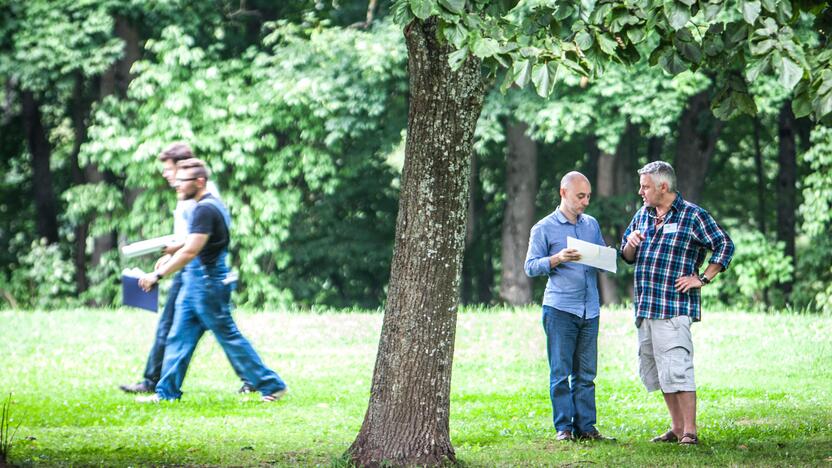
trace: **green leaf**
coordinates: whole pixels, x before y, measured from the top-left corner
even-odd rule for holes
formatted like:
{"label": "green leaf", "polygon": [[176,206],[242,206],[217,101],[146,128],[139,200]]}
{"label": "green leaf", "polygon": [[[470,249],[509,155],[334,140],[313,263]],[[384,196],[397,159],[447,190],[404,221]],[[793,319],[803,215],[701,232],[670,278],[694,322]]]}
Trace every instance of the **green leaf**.
{"label": "green leaf", "polygon": [[474,43],[473,50],[474,55],[481,58],[487,58],[499,53],[500,48],[498,43],[496,40],[489,38],[480,38]]}
{"label": "green leaf", "polygon": [[467,30],[462,23],[458,23],[454,24],[446,24],[444,30],[443,30],[445,37],[448,41],[451,44],[457,49],[462,47],[468,34]]}
{"label": "green leaf", "polygon": [[638,24],[640,21],[638,17],[631,15],[624,9],[623,12],[619,12],[617,9],[615,14],[614,12],[613,18],[611,22],[609,28],[612,33],[617,33],[624,29],[625,26]]}
{"label": "green leaf", "polygon": [[762,5],[764,9],[770,12],[774,13],[777,8],[777,4],[780,2],[777,0],[762,0]]}
{"label": "green leaf", "polygon": [[705,20],[709,22],[713,21],[719,14],[722,11],[723,5],[722,3],[715,3],[717,4],[710,3],[706,3],[703,8]]}
{"label": "green leaf", "polygon": [[712,35],[708,36],[706,35],[705,41],[703,45],[704,52],[707,56],[712,57],[718,56],[725,49],[723,41],[721,35]]}
{"label": "green leaf", "polygon": [[778,19],[782,22],[787,22],[791,18],[793,13],[791,3],[789,0],[778,0],[777,3],[778,9],[777,14],[778,12]]}
{"label": "green leaf", "polygon": [[688,70],[688,64],[683,60],[681,56],[671,49],[667,52],[658,58],[658,63],[664,70],[673,75],[676,75],[685,71]]}
{"label": "green leaf", "polygon": [[591,34],[585,30],[578,33],[575,37],[575,41],[578,46],[581,50],[587,50],[591,48],[594,42]]}
{"label": "green leaf", "polygon": [[804,72],[803,68],[793,61],[788,58],[783,56],[777,65],[779,76],[779,80],[782,86],[788,90],[792,90],[797,83],[801,80]]}
{"label": "green leaf", "polygon": [[634,44],[640,43],[644,39],[645,35],[644,29],[640,28],[631,28],[626,30],[626,34],[629,40]]}
{"label": "green leaf", "polygon": [[666,0],[664,4],[664,12],[669,24],[674,30],[678,30],[685,26],[690,19],[691,16],[690,7],[689,7],[674,0]]}
{"label": "green leaf", "polygon": [[499,87],[501,93],[505,94],[510,87],[514,84],[514,75],[512,70],[507,70],[504,77],[503,81]]}
{"label": "green leaf", "polygon": [[514,77],[514,81],[520,88],[525,87],[528,83],[530,79],[531,71],[531,60],[525,59],[518,62],[514,61],[512,73]]}
{"label": "green leaf", "polygon": [[431,16],[436,5],[435,0],[410,0],[411,9],[414,15],[419,19],[424,20]]}
{"label": "green leaf", "polygon": [[681,41],[677,43],[677,49],[681,54],[685,58],[690,62],[697,64],[699,64],[701,61],[702,52],[700,48],[696,43],[692,41],[688,42],[681,42]]}
{"label": "green leaf", "polygon": [[745,21],[749,24],[753,25],[759,16],[761,11],[761,2],[757,0],[758,1],[742,1],[741,4],[742,14]]}
{"label": "green leaf", "polygon": [[562,21],[572,16],[574,12],[574,8],[567,4],[563,3],[559,3],[554,13],[555,19]]}
{"label": "green leaf", "polygon": [[767,56],[752,62],[751,66],[747,68],[746,73],[746,78],[749,83],[756,81],[759,75],[765,72],[768,68],[770,59]]}
{"label": "green leaf", "polygon": [[455,71],[459,69],[465,61],[468,55],[468,47],[464,47],[449,54],[448,59],[451,70]]}
{"label": "green leaf", "polygon": [[682,3],[688,6],[693,6],[696,2],[696,0],[678,0]]}
{"label": "green leaf", "polygon": [[752,55],[761,55],[765,54],[771,50],[775,46],[777,42],[772,39],[767,39],[757,42],[752,42],[749,47],[749,49]]}
{"label": "green leaf", "polygon": [[537,63],[532,70],[532,81],[534,84],[538,95],[542,97],[548,97],[549,93],[550,85],[549,67],[544,63]]}
{"label": "green leaf", "polygon": [[596,33],[596,39],[601,50],[608,55],[612,56],[616,56],[616,49],[618,45],[615,40],[611,39],[602,33]]}
{"label": "green leaf", "polygon": [[832,110],[832,92],[824,95],[816,97],[813,103],[815,114],[815,119],[819,121],[829,114]]}
{"label": "green leaf", "polygon": [[465,0],[439,0],[439,4],[441,5],[453,13],[460,14],[464,13]]}
{"label": "green leaf", "polygon": [[806,117],[812,113],[812,101],[808,91],[809,87],[805,82],[801,82],[796,88],[792,102],[792,109],[796,118]]}
{"label": "green leaf", "polygon": [[741,22],[733,22],[727,24],[724,36],[724,40],[726,49],[731,50],[740,45],[748,36],[748,31],[749,27],[745,24]]}

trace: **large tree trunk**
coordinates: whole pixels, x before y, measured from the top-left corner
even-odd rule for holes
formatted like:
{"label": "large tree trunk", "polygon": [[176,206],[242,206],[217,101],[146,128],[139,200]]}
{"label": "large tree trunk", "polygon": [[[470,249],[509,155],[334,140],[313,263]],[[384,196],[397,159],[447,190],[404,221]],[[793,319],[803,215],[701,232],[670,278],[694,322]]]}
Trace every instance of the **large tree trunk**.
{"label": "large tree trunk", "polygon": [[522,122],[512,122],[507,124],[508,155],[507,160],[506,201],[502,225],[501,256],[502,271],[500,289],[500,298],[507,303],[513,305],[524,305],[532,302],[532,281],[524,272],[524,261],[528,246],[530,229],[534,223],[535,213],[535,198],[538,190],[537,171],[538,152],[536,142],[527,135],[528,125]]}
{"label": "large tree trunk", "polygon": [[[118,15],[115,19],[115,35],[124,41],[124,54],[122,58],[111,65],[101,77],[99,91],[101,99],[111,95],[115,95],[121,98],[125,98],[130,83],[134,77],[131,71],[132,65],[141,58],[141,38],[138,30],[126,17]],[[104,255],[115,247],[117,241],[115,231],[94,237],[92,252],[90,256],[90,265],[94,267],[100,265]],[[88,165],[84,170],[88,183],[115,183],[115,177],[110,173],[103,173],[93,165]],[[125,201],[129,209],[138,193],[125,193]]]}
{"label": "large tree trunk", "polygon": [[469,189],[463,260],[461,284],[461,303],[466,304],[472,304],[478,302],[477,294],[478,284],[476,254],[475,250],[480,213],[484,210],[480,201],[478,169],[478,161],[476,155],[473,151],[469,159],[470,168],[468,181]]}
{"label": "large tree trunk", "polygon": [[709,162],[713,154],[724,123],[714,117],[710,109],[709,90],[705,90],[691,97],[679,121],[677,148],[674,166],[678,182],[678,188],[684,198],[691,202],[696,203],[700,201]]}
{"label": "large tree trunk", "polygon": [[[92,99],[87,88],[89,83],[79,71],[75,78],[75,84],[69,112],[71,117],[74,136],[73,146],[70,155],[70,161],[73,185],[81,185],[87,183],[87,171],[81,168],[79,161],[80,148],[87,139],[87,130],[88,120],[92,104]],[[89,231],[90,220],[81,220],[75,227],[74,256],[76,291],[80,293],[88,290],[86,242]]]}
{"label": "large tree trunk", "polygon": [[[779,143],[778,161],[779,167],[777,182],[777,238],[785,243],[785,253],[792,257],[793,264],[796,268],[795,241],[795,214],[797,206],[796,195],[796,187],[797,165],[795,136],[796,132],[796,125],[790,102],[786,101],[781,108],[778,127]],[[793,286],[793,281],[781,284],[782,291],[787,295],[791,293]]]}
{"label": "large tree trunk", "polygon": [[388,295],[368,407],[361,429],[349,450],[352,460],[360,466],[399,465],[436,465],[456,459],[449,435],[450,386],[455,334],[457,303],[466,221],[469,163],[476,123],[482,108],[484,93],[479,60],[471,55],[458,71],[451,71],[448,64],[450,46],[437,42],[435,17],[422,22],[414,19],[406,28],[411,97],[395,244]]}
{"label": "large tree trunk", "polygon": [[760,232],[766,234],[766,217],[767,213],[766,200],[767,184],[765,178],[762,149],[761,148],[761,128],[759,116],[754,116],[752,121],[753,129],[753,137],[755,153],[754,155],[756,179],[757,179],[757,203],[758,207],[757,214],[757,222]]}
{"label": "large tree trunk", "polygon": [[[617,156],[598,150],[597,181],[593,191],[597,194],[597,198],[601,201],[615,196],[616,166]],[[602,304],[612,304],[620,302],[617,285],[614,278],[610,275],[599,272],[598,281],[600,298]],[[604,226],[605,233],[604,237],[606,244],[616,246],[618,242],[614,237],[618,235],[618,228],[613,229],[615,232],[611,235],[609,234],[610,226]]]}
{"label": "large tree trunk", "polygon": [[22,110],[25,132],[32,163],[33,177],[32,181],[36,211],[36,223],[38,235],[50,244],[58,241],[57,201],[55,197],[52,174],[50,169],[51,149],[48,142],[47,133],[42,121],[39,104],[32,92],[28,91],[22,91]]}

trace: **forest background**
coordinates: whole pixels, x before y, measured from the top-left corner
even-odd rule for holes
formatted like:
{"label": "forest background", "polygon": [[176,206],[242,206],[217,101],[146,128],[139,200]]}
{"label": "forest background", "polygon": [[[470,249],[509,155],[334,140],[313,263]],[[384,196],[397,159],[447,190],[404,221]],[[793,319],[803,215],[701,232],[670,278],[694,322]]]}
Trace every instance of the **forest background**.
{"label": "forest background", "polygon": [[[408,110],[407,51],[390,2],[342,1],[242,2],[41,1],[19,2],[0,0],[0,279],[1,308],[47,309],[120,304],[119,272],[127,266],[151,267],[152,258],[129,262],[119,257],[118,245],[170,233],[175,196],[161,176],[156,154],[171,141],[187,140],[209,166],[234,219],[231,261],[243,278],[235,302],[250,308],[380,308],[385,300],[392,253]],[[614,246],[640,203],[636,170],[648,161],[662,159],[676,166],[682,196],[708,209],[733,237],[738,251],[730,269],[703,292],[707,307],[721,306],[751,310],[778,308],[817,311],[832,310],[832,133],[826,125],[793,115],[793,92],[780,80],[762,73],[747,76],[748,96],[733,107],[756,107],[756,116],[738,115],[722,104],[715,84],[722,76],[690,71],[674,74],[673,64],[612,65],[598,79],[561,78],[548,98],[539,98],[534,89],[499,91],[496,78],[479,120],[472,164],[460,301],[464,304],[528,304],[540,297],[545,281],[530,281],[521,270],[530,226],[555,208],[560,177],[573,168],[586,173],[594,186],[589,212],[599,220],[609,244]],[[601,277],[602,300],[607,304],[626,302],[632,297],[632,271],[622,263],[619,275]],[[794,33],[804,44],[820,41],[812,20],[798,21]],[[738,2],[737,15],[746,14],[746,2]]]}

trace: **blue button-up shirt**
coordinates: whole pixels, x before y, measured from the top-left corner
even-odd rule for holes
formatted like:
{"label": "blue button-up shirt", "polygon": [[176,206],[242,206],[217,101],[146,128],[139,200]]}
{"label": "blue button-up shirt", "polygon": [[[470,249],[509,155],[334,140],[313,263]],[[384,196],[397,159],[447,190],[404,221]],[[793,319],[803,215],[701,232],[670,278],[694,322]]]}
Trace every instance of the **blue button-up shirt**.
{"label": "blue button-up shirt", "polygon": [[580,215],[576,224],[571,224],[559,208],[533,226],[530,233],[529,247],[524,266],[526,274],[530,276],[549,275],[542,304],[589,319],[598,317],[600,313],[600,304],[597,283],[597,269],[573,262],[559,263],[554,269],[550,268],[549,257],[556,254],[567,247],[567,236],[599,245],[605,245],[598,222],[591,216],[584,214]]}

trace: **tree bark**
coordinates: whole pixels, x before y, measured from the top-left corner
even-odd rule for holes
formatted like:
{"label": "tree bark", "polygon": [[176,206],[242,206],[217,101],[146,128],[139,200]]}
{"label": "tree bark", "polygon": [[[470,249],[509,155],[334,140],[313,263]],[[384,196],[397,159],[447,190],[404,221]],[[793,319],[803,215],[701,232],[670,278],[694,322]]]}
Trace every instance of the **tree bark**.
{"label": "tree bark", "polygon": [[[81,185],[86,183],[86,175],[79,162],[80,147],[87,140],[87,121],[91,107],[91,101],[85,92],[86,80],[80,71],[76,73],[74,89],[69,111],[72,122],[74,137],[73,145],[70,155],[70,161],[73,185]],[[80,294],[88,289],[86,243],[89,230],[90,220],[85,219],[78,222],[74,229],[75,233],[74,248],[74,259],[76,291]]]}
{"label": "tree bark", "polygon": [[654,161],[661,160],[664,147],[664,136],[652,136],[648,138],[647,151],[648,161],[652,162]]}
{"label": "tree bark", "polygon": [[757,181],[757,199],[758,203],[757,220],[758,228],[762,234],[766,234],[766,217],[767,213],[766,200],[766,192],[767,190],[763,164],[763,156],[760,143],[761,135],[761,128],[759,116],[753,116],[753,136],[755,153],[754,157],[755,165],[755,170]]}
{"label": "tree bark", "polygon": [[470,169],[468,180],[469,189],[464,247],[460,297],[462,304],[472,304],[478,302],[478,278],[476,274],[478,267],[475,257],[477,253],[475,249],[480,214],[482,210],[479,191],[478,162],[476,155],[473,151],[469,158]]}
{"label": "tree bark", "polygon": [[700,201],[709,162],[713,154],[724,123],[713,116],[710,110],[709,89],[692,96],[689,100],[686,108],[680,118],[679,124],[677,148],[674,166],[677,177],[679,191],[686,200],[695,203]]}
{"label": "tree bark", "polygon": [[58,241],[57,201],[55,196],[52,175],[50,167],[51,151],[46,130],[43,124],[39,103],[31,91],[22,91],[22,110],[24,125],[28,147],[31,156],[33,175],[33,187],[35,204],[37,213],[36,218],[37,233],[41,238],[45,238],[50,244]]}
{"label": "tree bark", "polygon": [[[795,238],[796,234],[795,222],[795,214],[797,206],[796,180],[797,172],[796,143],[795,139],[796,129],[795,117],[792,111],[790,102],[786,101],[781,108],[779,116],[778,135],[779,146],[778,157],[779,168],[777,180],[777,238],[785,243],[785,255],[790,255],[796,272]],[[789,295],[793,288],[793,281],[781,284],[784,294]]]}
{"label": "tree bark", "polygon": [[501,254],[502,271],[500,289],[500,299],[511,305],[524,305],[532,302],[532,281],[524,272],[524,261],[528,246],[530,230],[534,223],[535,211],[535,198],[538,190],[537,169],[538,152],[536,142],[527,135],[528,125],[522,122],[510,122],[506,127],[508,146],[507,162],[506,201],[502,225]]}
{"label": "tree bark", "polygon": [[[616,156],[605,152],[598,151],[598,159],[597,182],[594,191],[597,195],[599,201],[611,198],[615,196],[616,190],[615,184],[616,178],[616,164],[617,160]],[[602,304],[612,304],[620,302],[620,297],[618,293],[618,288],[614,278],[607,274],[599,273],[598,278],[599,293]],[[604,236],[605,242],[609,245],[617,246],[617,240],[613,238],[608,234]],[[619,229],[615,229],[616,235]]]}
{"label": "tree bark", "polygon": [[351,459],[360,466],[401,465],[436,465],[456,459],[449,435],[450,389],[460,272],[465,233],[469,167],[475,127],[482,107],[484,92],[479,59],[470,56],[458,71],[451,71],[447,62],[451,47],[436,40],[437,24],[435,17],[424,21],[413,20],[405,29],[411,92],[407,137],[394,251],[388,295],[368,407],[361,429],[349,450]]}

